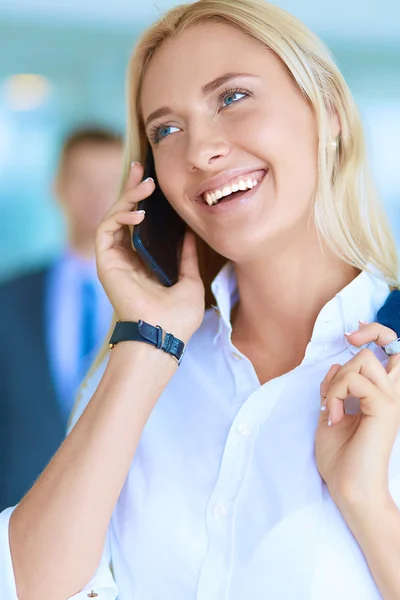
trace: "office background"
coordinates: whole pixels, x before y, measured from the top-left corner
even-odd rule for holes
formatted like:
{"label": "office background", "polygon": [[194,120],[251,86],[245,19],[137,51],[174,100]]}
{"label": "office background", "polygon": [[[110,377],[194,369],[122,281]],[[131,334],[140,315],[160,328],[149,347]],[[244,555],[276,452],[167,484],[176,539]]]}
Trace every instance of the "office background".
{"label": "office background", "polygon": [[[51,184],[61,138],[71,128],[85,123],[110,125],[123,131],[125,123],[125,103],[124,76],[129,55],[141,30],[165,10],[180,2],[169,0],[112,0],[0,0],[0,279],[6,279],[14,273],[44,263],[62,248],[65,240],[65,227],[52,195]],[[370,156],[378,185],[400,247],[400,0],[338,0],[326,3],[315,0],[276,0],[277,4],[300,18],[323,38],[333,52],[354,94],[364,120]]]}

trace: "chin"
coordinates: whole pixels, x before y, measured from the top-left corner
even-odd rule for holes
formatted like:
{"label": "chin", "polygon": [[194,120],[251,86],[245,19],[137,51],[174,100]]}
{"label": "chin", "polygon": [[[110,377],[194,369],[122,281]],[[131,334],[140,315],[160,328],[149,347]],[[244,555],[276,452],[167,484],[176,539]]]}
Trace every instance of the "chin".
{"label": "chin", "polygon": [[255,257],[259,253],[250,240],[243,238],[242,240],[238,240],[233,244],[231,241],[221,245],[221,241],[216,243],[212,243],[205,240],[208,245],[217,253],[229,261],[239,264]]}

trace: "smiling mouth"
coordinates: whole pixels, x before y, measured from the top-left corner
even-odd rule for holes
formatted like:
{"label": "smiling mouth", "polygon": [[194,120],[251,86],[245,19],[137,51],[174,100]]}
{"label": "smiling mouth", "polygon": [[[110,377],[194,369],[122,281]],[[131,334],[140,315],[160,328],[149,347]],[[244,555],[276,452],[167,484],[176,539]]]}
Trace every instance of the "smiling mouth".
{"label": "smiling mouth", "polygon": [[246,176],[242,176],[226,184],[221,188],[210,190],[201,195],[202,200],[208,205],[211,206],[219,204],[222,200],[230,200],[234,197],[238,197],[242,195],[247,191],[257,186],[266,175],[265,171],[260,178],[259,172],[255,178],[251,173]]}

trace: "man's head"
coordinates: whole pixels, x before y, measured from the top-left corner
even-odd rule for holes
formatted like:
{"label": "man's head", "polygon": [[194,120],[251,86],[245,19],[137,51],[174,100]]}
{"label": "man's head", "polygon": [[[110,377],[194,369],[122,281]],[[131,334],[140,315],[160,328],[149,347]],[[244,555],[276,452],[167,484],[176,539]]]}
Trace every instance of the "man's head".
{"label": "man's head", "polygon": [[122,170],[123,141],[120,135],[108,129],[96,128],[83,128],[75,131],[67,137],[62,147],[58,171],[54,188],[56,196],[68,221],[71,243],[80,247],[92,246],[96,229],[102,218],[117,198]]}

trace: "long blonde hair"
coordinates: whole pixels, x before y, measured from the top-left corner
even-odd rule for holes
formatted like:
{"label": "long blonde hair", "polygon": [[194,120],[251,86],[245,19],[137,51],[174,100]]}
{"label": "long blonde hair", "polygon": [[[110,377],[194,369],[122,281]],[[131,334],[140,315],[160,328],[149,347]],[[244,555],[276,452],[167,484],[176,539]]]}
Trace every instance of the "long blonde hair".
{"label": "long blonde hair", "polygon": [[[395,243],[372,180],[367,162],[363,130],[358,111],[349,88],[324,43],[297,19],[275,5],[259,0],[200,0],[173,8],[146,31],[139,41],[129,63],[127,82],[127,131],[123,185],[125,184],[132,161],[144,161],[148,145],[140,111],[140,96],[142,84],[148,66],[154,54],[165,41],[192,27],[211,22],[223,23],[235,27],[272,50],[283,61],[295,82],[315,112],[319,135],[318,162],[318,182],[314,200],[313,215],[318,234],[336,254],[349,264],[361,270],[377,269],[391,286],[398,287],[398,269]],[[206,305],[212,302],[210,284],[225,260],[214,251],[202,240],[198,239],[200,270],[206,289]],[[332,140],[329,133],[329,117],[333,112],[337,114],[341,129],[336,151],[330,150]],[[104,358],[104,351],[99,358]]]}

